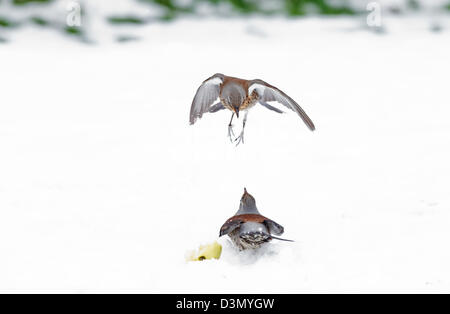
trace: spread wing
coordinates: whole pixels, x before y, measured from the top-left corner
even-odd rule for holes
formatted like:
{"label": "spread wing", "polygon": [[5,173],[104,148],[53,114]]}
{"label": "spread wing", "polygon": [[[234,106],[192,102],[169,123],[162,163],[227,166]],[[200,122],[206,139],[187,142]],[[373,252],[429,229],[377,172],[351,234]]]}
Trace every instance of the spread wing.
{"label": "spread wing", "polygon": [[194,124],[198,118],[202,117],[203,113],[208,112],[210,107],[219,96],[220,87],[224,79],[224,75],[217,73],[203,82],[201,86],[198,89],[192,103],[190,113],[190,124]]}
{"label": "spread wing", "polygon": [[265,102],[270,101],[276,101],[280,103],[290,109],[296,112],[302,119],[311,131],[314,131],[315,129],[314,123],[312,121],[301,107],[291,98],[286,94],[277,88],[261,80],[258,79],[250,81],[249,87],[250,96],[255,89],[260,99]]}
{"label": "spread wing", "polygon": [[278,236],[283,234],[284,233],[284,229],[282,226],[275,222],[269,219],[266,219],[264,222],[270,233],[273,234],[278,235]]}

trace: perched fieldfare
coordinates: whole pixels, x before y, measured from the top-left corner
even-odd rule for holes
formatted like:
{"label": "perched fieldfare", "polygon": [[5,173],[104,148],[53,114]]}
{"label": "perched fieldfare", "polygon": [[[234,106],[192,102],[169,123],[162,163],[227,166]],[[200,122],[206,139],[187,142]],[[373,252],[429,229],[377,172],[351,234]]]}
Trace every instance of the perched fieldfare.
{"label": "perched fieldfare", "polygon": [[292,242],[292,240],[281,239],[272,235],[272,234],[279,235],[283,234],[284,230],[282,226],[260,214],[256,206],[255,200],[244,187],[244,193],[241,199],[239,209],[237,213],[223,224],[220,230],[220,236],[228,234],[234,244],[241,250],[253,248],[258,248],[262,244],[270,241],[273,239]]}
{"label": "perched fieldfare", "polygon": [[[293,99],[277,88],[259,79],[247,80],[232,77],[217,73],[203,82],[197,91],[192,103],[190,113],[190,124],[194,124],[198,118],[202,117],[203,113],[209,112],[213,113],[226,108],[233,112],[228,127],[228,134],[231,140],[234,135],[232,127],[232,121],[235,113],[238,118],[241,111],[245,111],[245,115],[243,121],[243,128],[241,133],[235,140],[237,143],[244,142],[244,129],[247,118],[248,110],[258,102],[265,107],[278,113],[284,112],[266,103],[272,101],[276,101],[297,113],[308,127],[312,131],[316,130],[314,124],[304,111]],[[219,102],[214,103],[219,97]]]}

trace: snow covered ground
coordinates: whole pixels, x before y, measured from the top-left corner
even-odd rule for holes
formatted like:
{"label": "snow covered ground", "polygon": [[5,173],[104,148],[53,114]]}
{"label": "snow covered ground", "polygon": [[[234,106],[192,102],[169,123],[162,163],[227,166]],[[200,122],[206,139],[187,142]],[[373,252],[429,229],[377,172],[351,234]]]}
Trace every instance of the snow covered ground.
{"label": "snow covered ground", "polygon": [[[32,292],[288,293],[321,292],[450,292],[450,192],[450,138],[448,78],[450,71],[449,17],[439,18],[444,30],[430,33],[428,20],[418,17],[384,20],[386,33],[370,32],[354,19],[327,19],[311,18],[299,20],[268,19],[180,21],[167,24],[153,24],[139,28],[141,40],[124,44],[109,42],[85,46],[59,35],[26,27],[15,31],[14,41],[0,46],[0,291]],[[190,105],[196,89],[204,79],[217,72],[245,78],[261,78],[281,88],[300,103],[316,124],[317,131],[311,134],[294,113],[279,115],[259,106],[249,113],[245,144],[235,147],[226,139],[229,112],[207,114],[192,127],[188,123]],[[220,260],[185,263],[184,252],[217,239],[220,227],[237,209],[244,186],[255,197],[261,213],[285,226],[284,237],[297,240],[293,243],[275,242],[256,252],[236,252],[225,237],[218,240],[225,246]]]}

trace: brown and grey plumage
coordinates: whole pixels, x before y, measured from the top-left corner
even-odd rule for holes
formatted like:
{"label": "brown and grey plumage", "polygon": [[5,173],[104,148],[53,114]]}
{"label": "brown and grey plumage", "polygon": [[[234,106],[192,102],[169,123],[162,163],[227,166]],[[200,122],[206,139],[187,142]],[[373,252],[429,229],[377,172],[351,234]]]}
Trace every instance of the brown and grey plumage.
{"label": "brown and grey plumage", "polygon": [[241,199],[239,209],[236,214],[225,222],[221,228],[219,236],[228,235],[232,241],[240,250],[256,248],[260,247],[264,243],[268,242],[274,239],[285,241],[290,241],[292,240],[281,239],[271,234],[279,235],[283,234],[284,228],[276,222],[261,215],[257,209],[254,197],[248,193],[244,187],[244,193]]}
{"label": "brown and grey plumage", "polygon": [[[239,113],[245,111],[243,123],[243,128],[240,136],[235,139],[239,142],[243,141],[244,130],[248,112],[257,102],[269,109],[282,114],[282,111],[270,105],[266,102],[274,101],[278,102],[297,113],[311,131],[315,130],[314,124],[302,108],[290,97],[278,88],[259,79],[247,80],[229,76],[217,73],[204,81],[197,91],[192,103],[190,113],[190,124],[193,124],[207,112],[213,113],[226,108],[233,112],[228,128],[230,139],[233,134],[232,125],[232,121],[235,114],[239,119]],[[217,103],[214,102],[219,99]]]}

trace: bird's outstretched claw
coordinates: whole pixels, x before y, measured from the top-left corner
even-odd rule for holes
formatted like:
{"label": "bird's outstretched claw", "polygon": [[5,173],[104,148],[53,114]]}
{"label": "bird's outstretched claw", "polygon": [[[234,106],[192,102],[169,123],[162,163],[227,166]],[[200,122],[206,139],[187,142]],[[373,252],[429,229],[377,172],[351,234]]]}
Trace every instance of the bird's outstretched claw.
{"label": "bird's outstretched claw", "polygon": [[243,130],[237,138],[236,137],[234,141],[237,142],[236,145],[237,146],[242,142],[244,145],[244,132]]}

